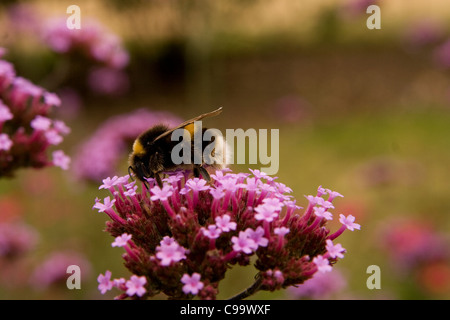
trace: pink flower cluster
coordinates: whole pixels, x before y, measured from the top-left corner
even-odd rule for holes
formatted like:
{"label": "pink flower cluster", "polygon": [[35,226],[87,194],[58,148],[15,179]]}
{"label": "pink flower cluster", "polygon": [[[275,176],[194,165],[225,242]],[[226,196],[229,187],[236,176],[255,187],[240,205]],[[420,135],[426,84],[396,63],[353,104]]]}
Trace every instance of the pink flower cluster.
{"label": "pink flower cluster", "polygon": [[85,141],[80,145],[75,153],[72,167],[77,178],[99,182],[106,176],[114,174],[116,165],[123,156],[127,153],[132,142],[139,134],[155,124],[163,123],[172,126],[178,125],[183,120],[167,112],[150,111],[146,109],[140,109],[126,114],[115,116],[107,120],[100,126],[98,130],[91,135],[89,139]]}
{"label": "pink flower cluster", "polygon": [[198,178],[189,178],[190,172],[178,171],[163,179],[163,188],[159,187],[153,179],[148,179],[149,189],[142,183],[142,192],[137,191],[136,181],[129,181],[129,176],[104,179],[100,189],[108,189],[114,198],[108,196],[102,201],[96,199],[94,208],[107,214],[111,220],[106,222],[106,231],[116,238],[112,245],[121,247],[126,251],[123,255],[125,265],[133,274],[130,280],[120,279],[112,280],[110,271],[99,277],[99,290],[104,293],[114,287],[124,292],[116,298],[149,298],[161,292],[174,299],[189,299],[197,295],[200,299],[216,299],[219,282],[225,278],[226,271],[234,265],[246,266],[253,262],[258,272],[254,289],[271,291],[301,284],[318,272],[328,272],[345,251],[340,244],[332,243],[345,230],[360,229],[360,225],[354,222],[354,217],[340,215],[341,228],[332,234],[325,224],[334,217],[329,210],[334,208],[333,200],[341,194],[319,187],[316,196],[307,196],[308,206],[302,213],[290,194],[293,190],[258,170],[251,170],[253,174],[243,173],[228,173],[224,170],[212,174],[210,183]]}
{"label": "pink flower cluster", "polygon": [[108,31],[105,27],[95,20],[89,19],[84,19],[80,29],[69,29],[67,26],[67,18],[56,18],[49,20],[43,28],[42,35],[43,40],[53,51],[64,56],[72,61],[71,65],[78,66],[78,70],[71,70],[80,75],[79,60],[85,61],[84,66],[90,67],[82,71],[87,72],[86,76],[86,80],[90,90],[95,93],[102,95],[118,96],[127,92],[129,87],[129,78],[124,70],[129,62],[129,55],[118,36]]}
{"label": "pink flower cluster", "polygon": [[46,91],[28,80],[16,75],[13,65],[1,58],[5,50],[0,48],[0,176],[12,176],[15,170],[21,167],[30,167],[39,168],[54,165],[67,170],[70,160],[61,150],[53,152],[53,159],[49,161],[46,152],[50,146],[60,144],[63,140],[63,136],[69,133],[70,129],[61,120],[53,120],[49,116],[53,108],[60,106],[60,100],[55,94]]}
{"label": "pink flower cluster", "polygon": [[37,266],[36,266],[31,275],[30,280],[30,285],[37,290],[42,290],[52,286],[62,286],[66,289],[66,282],[69,275],[67,272],[67,268],[72,265],[78,266],[80,269],[81,282],[90,277],[92,268],[90,262],[82,255],[74,251],[56,251],[47,256],[43,262]]}
{"label": "pink flower cluster", "polygon": [[13,259],[22,256],[33,249],[34,249],[39,237],[38,233],[35,229],[30,226],[23,223],[17,223],[19,222],[11,223],[12,222],[6,223],[0,223],[0,259]]}
{"label": "pink flower cluster", "polygon": [[448,247],[448,240],[443,233],[442,235],[436,230],[426,221],[409,219],[396,220],[392,220],[390,224],[381,231],[382,237],[381,245],[383,250],[387,253],[394,266],[403,273],[410,272],[415,269],[437,261],[443,261],[448,263],[450,259],[450,251]]}
{"label": "pink flower cluster", "polygon": [[58,53],[64,54],[73,53],[81,54],[85,57],[103,65],[109,67],[116,69],[123,69],[128,63],[129,59],[129,55],[122,45],[120,39],[115,35],[106,31],[102,25],[95,21],[87,19],[83,20],[82,28],[78,29],[69,29],[67,26],[67,17],[50,19],[43,29],[43,39],[51,49]]}

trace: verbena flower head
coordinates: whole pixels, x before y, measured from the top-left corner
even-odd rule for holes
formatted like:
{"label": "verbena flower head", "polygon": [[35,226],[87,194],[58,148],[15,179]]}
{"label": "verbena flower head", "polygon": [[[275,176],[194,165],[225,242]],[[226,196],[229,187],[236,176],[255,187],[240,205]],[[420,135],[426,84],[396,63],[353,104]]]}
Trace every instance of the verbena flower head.
{"label": "verbena flower head", "polygon": [[17,169],[27,167],[40,168],[53,165],[67,170],[71,159],[60,150],[54,152],[51,160],[46,152],[51,146],[58,145],[63,141],[63,137],[71,131],[62,121],[50,118],[52,109],[60,106],[61,102],[55,94],[51,93],[23,78],[16,75],[13,65],[0,58],[0,177],[11,177]]}
{"label": "verbena flower head", "polygon": [[450,258],[450,252],[446,235],[440,232],[426,220],[408,218],[410,219],[391,219],[389,224],[385,226],[381,232],[381,240],[379,244],[387,254],[392,265],[402,274],[406,274],[411,273],[424,266],[437,262],[443,262],[448,265]]}
{"label": "verbena flower head", "polygon": [[111,68],[120,69],[126,66],[129,60],[129,55],[122,45],[120,39],[115,35],[106,30],[100,23],[91,19],[83,20],[83,27],[79,29],[71,29],[67,28],[67,17],[51,19],[43,28],[42,37],[45,43],[54,51],[61,54],[78,54],[95,62]]}
{"label": "verbena flower head", "polygon": [[40,290],[52,286],[60,286],[66,289],[67,273],[67,267],[71,265],[78,265],[82,271],[81,274],[81,282],[89,278],[91,273],[92,268],[90,262],[82,255],[77,252],[69,251],[58,251],[52,253],[39,265],[34,270],[30,279],[30,284],[35,288]]}
{"label": "verbena flower head", "polygon": [[22,256],[34,248],[38,240],[39,236],[36,230],[30,226],[22,223],[0,223],[0,261],[4,259],[12,260],[13,259]]}
{"label": "verbena flower head", "polygon": [[352,216],[343,216],[341,228],[332,234],[325,224],[332,218],[333,199],[339,194],[327,189],[322,189],[314,196],[307,196],[308,202],[304,211],[289,194],[293,190],[255,169],[252,174],[217,171],[209,183],[199,178],[189,178],[190,172],[175,172],[163,180],[161,189],[153,179],[148,179],[148,186],[142,183],[140,190],[127,176],[104,179],[101,188],[112,193],[102,201],[97,199],[94,208],[107,214],[112,220],[106,222],[106,229],[114,238],[113,244],[121,244],[117,250],[122,251],[125,265],[135,278],[146,279],[139,282],[140,291],[130,290],[125,279],[112,279],[108,271],[98,279],[99,289],[102,293],[114,288],[122,292],[116,298],[144,299],[162,293],[173,299],[189,299],[196,296],[202,299],[216,299],[220,281],[225,278],[227,270],[236,265],[246,266],[253,263],[258,272],[253,289],[270,291],[301,284],[319,272],[328,272],[346,250],[334,240],[347,229],[358,229]]}
{"label": "verbena flower head", "polygon": [[316,273],[312,278],[307,280],[301,285],[296,287],[292,286],[287,291],[289,298],[298,299],[330,299],[333,295],[342,291],[347,286],[347,282],[343,275],[337,270],[334,268],[332,272],[322,273]]}

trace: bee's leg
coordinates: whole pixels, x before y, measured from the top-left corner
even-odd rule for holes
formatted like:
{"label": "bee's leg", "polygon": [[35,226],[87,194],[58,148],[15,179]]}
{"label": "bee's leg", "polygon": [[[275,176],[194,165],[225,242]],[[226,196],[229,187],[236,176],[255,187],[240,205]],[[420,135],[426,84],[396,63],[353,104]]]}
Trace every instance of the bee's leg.
{"label": "bee's leg", "polygon": [[210,176],[208,172],[203,166],[198,165],[194,167],[194,176],[199,177],[200,175],[201,174],[204,179],[209,182],[211,180]]}
{"label": "bee's leg", "polygon": [[163,188],[163,184],[159,173],[154,173],[155,178],[159,187],[162,188]]}

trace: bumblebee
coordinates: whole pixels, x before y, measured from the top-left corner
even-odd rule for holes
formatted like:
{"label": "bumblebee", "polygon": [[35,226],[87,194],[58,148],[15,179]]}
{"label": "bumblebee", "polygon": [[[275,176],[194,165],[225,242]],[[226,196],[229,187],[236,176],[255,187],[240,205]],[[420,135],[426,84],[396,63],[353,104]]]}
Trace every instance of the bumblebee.
{"label": "bumblebee", "polygon": [[[205,159],[204,154],[206,146],[202,143],[200,149],[194,141],[200,130],[202,138],[207,128],[197,128],[193,123],[202,119],[219,115],[222,111],[222,107],[214,111],[200,115],[181,124],[171,129],[164,125],[156,125],[139,135],[133,144],[132,151],[129,157],[129,174],[134,173],[134,176],[148,186],[146,178],[154,178],[160,187],[162,187],[161,174],[179,169],[192,170],[195,177],[202,176],[205,180],[210,181],[210,176],[207,169],[221,169],[226,167],[225,155],[227,152],[227,146],[224,139],[221,135],[214,136],[214,148],[211,154],[213,159]],[[172,133],[178,129],[185,129],[183,132],[188,135],[186,140],[190,142],[191,160],[177,165],[173,160],[172,153],[174,149],[180,142],[172,140]],[[200,163],[196,160],[201,159]]]}

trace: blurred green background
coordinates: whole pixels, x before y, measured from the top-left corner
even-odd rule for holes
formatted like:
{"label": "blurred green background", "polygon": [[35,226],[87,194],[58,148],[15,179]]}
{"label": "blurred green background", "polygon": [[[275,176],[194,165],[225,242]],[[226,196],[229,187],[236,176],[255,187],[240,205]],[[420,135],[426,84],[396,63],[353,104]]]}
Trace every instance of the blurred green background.
{"label": "blurred green background", "polygon": [[[346,232],[339,239],[348,254],[334,266],[345,276],[347,287],[329,297],[335,299],[450,299],[450,272],[448,250],[450,171],[450,74],[447,66],[436,58],[436,52],[450,34],[450,4],[445,0],[416,0],[374,1],[381,9],[381,30],[369,30],[366,26],[366,1],[309,0],[299,1],[280,0],[158,1],[77,1],[83,19],[98,20],[111,32],[119,36],[131,59],[125,70],[129,80],[128,90],[120,95],[100,95],[87,91],[84,79],[66,74],[57,85],[46,80],[61,68],[62,55],[53,52],[28,30],[15,31],[11,26],[10,9],[17,4],[28,6],[28,12],[38,23],[55,16],[69,17],[65,10],[73,1],[37,1],[2,3],[0,19],[0,45],[9,49],[5,59],[14,63],[17,73],[52,91],[68,87],[76,87],[79,103],[77,111],[63,113],[64,101],[59,115],[73,130],[60,147],[74,159],[79,145],[88,138],[109,118],[141,108],[169,111],[185,120],[221,106],[225,109],[221,116],[207,120],[208,125],[223,130],[230,128],[280,129],[280,166],[277,180],[291,187],[299,205],[306,206],[304,195],[314,194],[319,185],[338,191],[346,197],[336,200],[334,213],[353,214],[362,231]],[[112,237],[103,231],[107,217],[92,209],[95,197],[104,198],[109,194],[98,188],[102,181],[79,181],[72,173],[55,167],[41,170],[23,169],[14,178],[0,180],[0,222],[22,220],[36,229],[40,236],[37,246],[13,266],[0,262],[0,299],[111,299],[117,291],[101,296],[97,289],[97,275],[111,269],[113,277],[130,276],[122,264],[121,249],[111,247]],[[403,221],[418,221],[430,226],[435,234],[442,235],[447,258],[443,261],[426,260],[408,268],[399,269],[383,244],[385,228],[400,225]],[[33,268],[53,251],[77,251],[88,260],[92,268],[83,281],[81,290],[68,290],[64,283],[41,290],[32,289],[25,280]],[[232,268],[220,287],[221,299],[233,295],[252,283],[255,269],[248,268]],[[366,287],[367,269],[371,264],[381,267],[381,290],[370,290]],[[286,291],[259,293],[252,298],[267,299],[292,299]],[[115,170],[120,175],[127,174],[127,150]],[[233,165],[233,171],[246,171],[259,165]],[[329,228],[336,230],[340,224],[334,220]]]}

